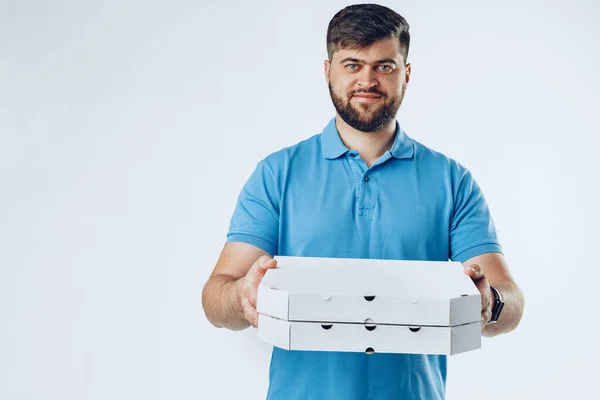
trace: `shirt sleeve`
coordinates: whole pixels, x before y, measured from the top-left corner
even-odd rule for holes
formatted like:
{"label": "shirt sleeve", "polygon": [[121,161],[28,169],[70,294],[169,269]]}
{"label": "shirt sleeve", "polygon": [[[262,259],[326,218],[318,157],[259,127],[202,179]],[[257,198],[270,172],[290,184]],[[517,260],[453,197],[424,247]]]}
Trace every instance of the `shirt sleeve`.
{"label": "shirt sleeve", "polygon": [[461,168],[459,185],[456,194],[450,229],[450,259],[454,261],[463,262],[475,256],[490,252],[502,253],[502,249],[498,241],[496,229],[483,193],[471,174],[467,169]]}
{"label": "shirt sleeve", "polygon": [[235,210],[231,219],[226,242],[243,242],[256,246],[273,256],[277,254],[279,227],[279,203],[276,184],[271,170],[263,159],[258,165],[244,186],[238,198]]}

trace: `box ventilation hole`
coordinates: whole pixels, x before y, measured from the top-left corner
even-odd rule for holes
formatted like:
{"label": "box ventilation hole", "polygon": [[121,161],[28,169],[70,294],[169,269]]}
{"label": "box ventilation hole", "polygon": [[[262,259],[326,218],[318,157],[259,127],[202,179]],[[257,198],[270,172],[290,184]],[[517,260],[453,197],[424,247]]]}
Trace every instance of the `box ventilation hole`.
{"label": "box ventilation hole", "polygon": [[372,331],[376,328],[376,324],[374,324],[373,320],[370,318],[368,318],[364,320],[365,327],[368,331]]}

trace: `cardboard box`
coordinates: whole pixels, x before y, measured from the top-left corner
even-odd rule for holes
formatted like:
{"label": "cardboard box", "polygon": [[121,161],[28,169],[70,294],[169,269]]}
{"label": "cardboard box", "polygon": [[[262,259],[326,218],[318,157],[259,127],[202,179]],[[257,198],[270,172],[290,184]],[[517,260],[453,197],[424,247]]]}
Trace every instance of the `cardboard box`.
{"label": "cardboard box", "polygon": [[312,322],[292,322],[278,319],[259,313],[258,336],[260,340],[287,350],[340,351],[346,352],[387,353],[439,354],[452,355],[481,348],[481,326],[479,322],[451,327],[443,327],[388,325],[344,323],[325,324]]}
{"label": "cardboard box", "polygon": [[481,347],[480,309],[481,305],[480,293],[470,278],[464,274],[462,264],[457,262],[413,261],[296,257],[277,256],[278,267],[267,271],[258,289],[257,308],[259,315],[258,339],[288,350],[363,351],[433,354],[455,354]]}

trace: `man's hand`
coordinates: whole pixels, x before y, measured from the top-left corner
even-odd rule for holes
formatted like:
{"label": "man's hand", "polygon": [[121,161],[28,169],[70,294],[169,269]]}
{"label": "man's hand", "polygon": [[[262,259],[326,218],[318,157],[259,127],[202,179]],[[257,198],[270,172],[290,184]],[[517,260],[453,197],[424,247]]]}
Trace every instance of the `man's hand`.
{"label": "man's hand", "polygon": [[493,295],[490,288],[490,285],[480,266],[476,264],[472,264],[464,267],[464,271],[473,281],[477,287],[481,295],[481,323],[482,329],[485,327],[491,318],[492,314],[493,300]]}
{"label": "man's hand", "polygon": [[265,255],[260,257],[250,268],[244,278],[240,280],[241,283],[239,287],[240,293],[240,300],[244,315],[247,320],[254,328],[258,328],[258,314],[256,310],[257,295],[258,287],[267,270],[276,267],[278,261]]}

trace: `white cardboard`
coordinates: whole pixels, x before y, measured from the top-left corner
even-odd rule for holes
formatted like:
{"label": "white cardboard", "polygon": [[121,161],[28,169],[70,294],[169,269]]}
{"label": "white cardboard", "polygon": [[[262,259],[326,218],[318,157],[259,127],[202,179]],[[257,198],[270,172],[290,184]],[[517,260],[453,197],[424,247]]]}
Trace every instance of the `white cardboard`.
{"label": "white cardboard", "polygon": [[459,326],[480,321],[481,296],[471,278],[465,275],[462,264],[457,262],[385,260],[300,257],[276,256],[278,267],[267,271],[258,288],[257,309],[258,313],[293,322],[362,323],[449,327]]}
{"label": "white cardboard", "polygon": [[413,327],[390,325],[367,325],[350,323],[326,324],[310,322],[292,322],[273,318],[263,314],[259,314],[258,328],[258,338],[263,341],[284,349],[290,350],[332,351],[382,353],[437,354],[452,355],[481,348],[481,326],[479,322],[453,327]]}

